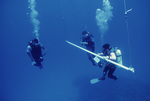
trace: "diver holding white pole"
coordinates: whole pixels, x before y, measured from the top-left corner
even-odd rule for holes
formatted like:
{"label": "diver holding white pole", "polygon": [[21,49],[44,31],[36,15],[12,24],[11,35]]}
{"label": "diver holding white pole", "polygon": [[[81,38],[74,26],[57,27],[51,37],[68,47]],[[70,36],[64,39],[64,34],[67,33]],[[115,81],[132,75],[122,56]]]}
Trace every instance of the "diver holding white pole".
{"label": "diver holding white pole", "polygon": [[134,68],[130,67],[127,67],[120,64],[109,59],[103,56],[101,56],[88,50],[81,47],[67,40],[66,41],[67,43],[80,49],[89,53],[98,57],[99,58],[111,63],[115,65],[130,71],[134,73]]}

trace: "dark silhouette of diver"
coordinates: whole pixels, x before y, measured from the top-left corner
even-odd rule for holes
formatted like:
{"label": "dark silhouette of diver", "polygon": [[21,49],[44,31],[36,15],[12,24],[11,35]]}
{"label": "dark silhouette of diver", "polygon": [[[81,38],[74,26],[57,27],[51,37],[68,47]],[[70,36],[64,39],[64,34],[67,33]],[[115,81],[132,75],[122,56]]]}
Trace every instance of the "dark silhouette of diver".
{"label": "dark silhouette of diver", "polygon": [[[32,65],[37,66],[41,69],[43,68],[42,64],[40,63],[43,61],[43,57],[46,53],[46,49],[44,47],[39,41],[39,40],[35,38],[36,39],[34,39],[31,41],[29,43],[27,47],[27,50],[26,51],[28,55],[31,59],[32,63]],[[42,52],[42,48],[45,52],[43,55]]]}
{"label": "dark silhouette of diver", "polygon": [[[117,67],[113,64],[105,61],[106,63],[103,71],[103,75],[100,79],[99,77],[99,80],[105,80],[105,77],[108,71],[108,78],[110,78],[116,80],[117,80],[117,77],[113,75],[114,72],[116,68]],[[103,48],[103,52],[100,54],[105,57],[103,58],[109,59],[113,61],[116,61],[116,54],[112,51],[112,47],[108,44],[104,44],[102,48]]]}
{"label": "dark silhouette of diver", "polygon": [[[82,39],[81,44],[86,46],[86,49],[92,52],[95,52],[95,44],[93,35],[89,32],[85,31],[83,31],[82,34]],[[89,53],[87,53],[88,57],[88,58],[92,63],[95,67],[96,66],[95,61],[93,59],[95,56]]]}

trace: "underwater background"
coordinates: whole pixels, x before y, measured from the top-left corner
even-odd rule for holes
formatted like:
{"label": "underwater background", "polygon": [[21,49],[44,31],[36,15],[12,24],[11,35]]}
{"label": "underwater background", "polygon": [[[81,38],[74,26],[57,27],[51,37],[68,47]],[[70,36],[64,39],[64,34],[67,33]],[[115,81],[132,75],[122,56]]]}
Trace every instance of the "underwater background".
{"label": "underwater background", "polygon": [[[95,39],[95,43],[96,53],[101,52],[101,32],[95,18],[97,9],[102,7],[103,0],[36,0],[36,5],[35,9],[39,12],[37,18],[40,23],[39,26],[39,37],[40,41],[45,47],[47,49],[47,53],[42,64],[44,68],[41,70],[37,67],[31,65],[31,61],[26,52],[27,43],[34,38],[33,31],[33,23],[31,23],[29,4],[27,0],[1,0],[0,3],[0,51],[1,55],[0,62],[1,60],[0,81],[0,101],[72,101],[150,101],[150,65],[149,67],[150,59],[150,38],[149,40],[150,34],[150,0],[126,0],[127,10],[131,8],[133,9],[127,15],[130,37],[128,37],[126,23],[124,5],[124,0],[109,0],[113,9],[111,10],[113,15],[111,19],[108,23],[108,29],[105,33],[103,39],[105,43],[109,43],[113,46],[119,46],[122,52],[123,62],[124,65],[129,67],[131,65],[134,67],[135,71],[134,73],[121,68],[117,68],[114,74],[118,76],[118,80],[115,81],[108,78],[104,81],[101,81],[95,84],[90,84],[91,79],[102,76],[102,69],[98,68],[98,66],[93,66],[89,60],[88,60],[86,52],[76,48],[66,43],[65,40],[68,40],[80,46],[81,36],[82,31],[86,30],[92,33]],[[132,60],[132,64],[130,63],[130,59]],[[129,48],[129,41],[130,43],[130,51]]]}

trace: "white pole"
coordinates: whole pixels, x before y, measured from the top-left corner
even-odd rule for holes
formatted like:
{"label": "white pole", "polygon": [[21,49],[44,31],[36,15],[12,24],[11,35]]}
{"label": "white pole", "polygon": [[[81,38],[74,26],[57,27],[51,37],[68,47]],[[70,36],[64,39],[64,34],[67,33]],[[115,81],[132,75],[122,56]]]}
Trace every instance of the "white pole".
{"label": "white pole", "polygon": [[79,46],[67,40],[66,41],[67,43],[76,47],[80,49],[89,53],[98,57],[111,63],[125,69],[133,72],[134,74],[134,68],[130,67],[127,67],[122,65],[110,60],[111,59],[107,59],[97,54],[90,51]]}

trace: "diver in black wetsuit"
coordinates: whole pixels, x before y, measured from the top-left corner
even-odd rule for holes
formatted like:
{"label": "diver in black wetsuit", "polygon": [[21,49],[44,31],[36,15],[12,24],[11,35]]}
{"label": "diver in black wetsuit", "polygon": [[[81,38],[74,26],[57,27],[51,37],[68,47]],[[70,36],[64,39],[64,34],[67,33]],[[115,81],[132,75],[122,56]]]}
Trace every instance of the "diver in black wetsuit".
{"label": "diver in black wetsuit", "polygon": [[[34,39],[30,42],[29,43],[27,47],[27,50],[26,51],[29,57],[31,58],[32,64],[33,65],[38,66],[41,70],[43,67],[41,63],[43,61],[43,57],[46,53],[46,49],[44,47],[39,41],[38,39]],[[43,55],[42,52],[42,48],[45,52]]]}
{"label": "diver in black wetsuit", "polygon": [[[81,44],[86,46],[86,49],[92,52],[96,51],[95,50],[95,44],[93,35],[89,32],[85,31],[83,31],[82,34],[82,39]],[[88,57],[88,58],[92,63],[95,67],[96,65],[93,59],[95,56],[91,54],[87,53]]]}
{"label": "diver in black wetsuit", "polygon": [[[117,77],[113,75],[114,71],[115,71],[116,67],[114,64],[107,62],[103,71],[103,75],[100,79],[99,77],[99,80],[105,80],[105,77],[108,71],[108,78],[110,78],[116,80],[117,80]],[[113,48],[108,44],[104,44],[103,47],[103,51],[101,55],[102,55],[107,59],[109,59],[113,61],[116,61],[116,56],[114,52],[110,50]]]}

